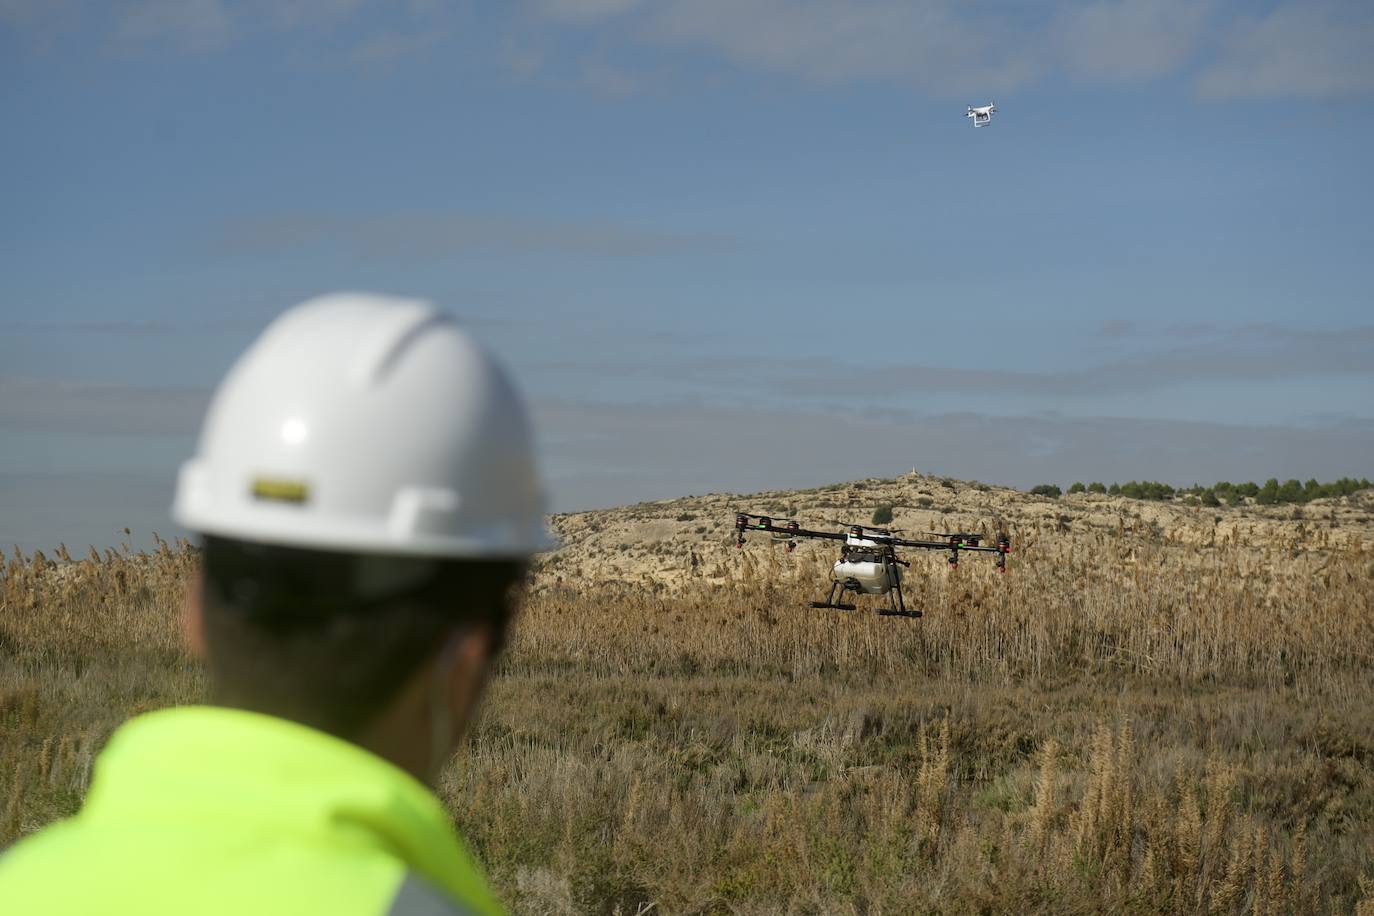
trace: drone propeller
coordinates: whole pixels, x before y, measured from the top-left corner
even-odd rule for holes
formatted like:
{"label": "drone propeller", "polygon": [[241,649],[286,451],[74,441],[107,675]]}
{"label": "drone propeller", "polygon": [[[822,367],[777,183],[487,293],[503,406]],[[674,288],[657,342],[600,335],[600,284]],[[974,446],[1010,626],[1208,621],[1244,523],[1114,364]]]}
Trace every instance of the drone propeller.
{"label": "drone propeller", "polygon": [[861,531],[888,536],[902,533],[903,529],[884,526],[880,527],[870,524],[861,524],[833,518],[827,520],[827,523],[841,527],[852,533],[857,531]]}
{"label": "drone propeller", "polygon": [[959,531],[961,532],[925,532],[928,536],[947,540],[952,544],[956,544],[977,547],[985,536],[980,533]]}

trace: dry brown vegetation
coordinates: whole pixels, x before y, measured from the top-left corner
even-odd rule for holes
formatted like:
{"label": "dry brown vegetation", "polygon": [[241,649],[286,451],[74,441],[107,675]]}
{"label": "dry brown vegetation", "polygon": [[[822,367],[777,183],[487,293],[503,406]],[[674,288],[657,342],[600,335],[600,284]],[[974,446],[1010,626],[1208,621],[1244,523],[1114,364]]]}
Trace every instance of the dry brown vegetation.
{"label": "dry brown vegetation", "polygon": [[[440,791],[504,899],[516,913],[668,913],[1151,912],[1245,913],[1374,912],[1374,500],[1368,492],[1292,513],[1143,506],[1099,496],[1045,501],[961,483],[912,478],[750,498],[705,497],[556,519],[569,545],[537,570],[513,644],[466,751],[448,772]],[[0,590],[0,842],[8,841],[78,807],[98,745],[129,714],[202,696],[201,673],[179,650],[175,610],[194,555],[165,548],[152,557],[113,555],[81,561],[13,558]],[[828,555],[805,547],[790,555],[761,538],[739,553],[728,546],[733,507],[775,512],[773,502],[817,523],[841,515],[864,522],[877,504],[893,504],[897,527],[1008,527],[1019,547],[1007,576],[972,560],[951,573],[939,557],[914,558],[907,602],[928,612],[919,622],[812,610]]]}

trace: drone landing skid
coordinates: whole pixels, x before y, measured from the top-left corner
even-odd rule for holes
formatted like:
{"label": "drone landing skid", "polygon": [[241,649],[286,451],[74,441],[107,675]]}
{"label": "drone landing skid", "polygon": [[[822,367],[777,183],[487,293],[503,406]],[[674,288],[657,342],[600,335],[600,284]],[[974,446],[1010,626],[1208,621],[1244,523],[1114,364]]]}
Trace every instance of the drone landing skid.
{"label": "drone landing skid", "polygon": [[[908,610],[905,606],[899,582],[896,582],[890,593],[891,606],[877,610],[879,616],[918,618],[924,616],[920,610]],[[853,590],[840,581],[834,581],[826,601],[811,601],[811,607],[817,609],[830,609],[846,611],[858,610],[856,604],[837,602],[836,598],[842,596],[846,590]]]}
{"label": "drone landing skid", "polygon": [[811,608],[852,611],[857,609],[857,605],[836,602],[836,597],[842,597],[844,590],[843,582],[834,581],[826,601],[816,601],[811,603]]}

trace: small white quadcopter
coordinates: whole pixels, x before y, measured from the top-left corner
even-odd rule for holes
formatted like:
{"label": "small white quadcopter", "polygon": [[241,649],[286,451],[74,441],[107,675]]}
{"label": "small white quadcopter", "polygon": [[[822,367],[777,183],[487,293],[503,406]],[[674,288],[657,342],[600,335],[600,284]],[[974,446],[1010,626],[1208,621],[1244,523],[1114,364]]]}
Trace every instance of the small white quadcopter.
{"label": "small white quadcopter", "polygon": [[973,119],[975,128],[990,125],[991,115],[997,111],[996,107],[994,103],[990,103],[986,105],[978,107],[968,107],[966,117]]}

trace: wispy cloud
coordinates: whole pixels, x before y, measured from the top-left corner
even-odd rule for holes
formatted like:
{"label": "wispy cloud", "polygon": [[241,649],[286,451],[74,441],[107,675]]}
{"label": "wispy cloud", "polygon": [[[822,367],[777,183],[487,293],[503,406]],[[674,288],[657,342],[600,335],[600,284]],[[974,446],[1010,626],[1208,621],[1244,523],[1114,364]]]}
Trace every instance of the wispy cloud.
{"label": "wispy cloud", "polygon": [[1343,1],[1287,2],[1261,18],[1235,22],[1223,40],[1219,58],[1204,70],[1198,83],[1201,93],[1214,97],[1329,96],[1374,92],[1374,5],[1363,0]]}
{"label": "wispy cloud", "polygon": [[157,320],[94,320],[58,321],[15,319],[11,320],[0,320],[0,332],[10,335],[37,334],[65,334],[69,333],[123,336],[155,336],[173,333],[178,327],[172,322]]}
{"label": "wispy cloud", "polygon": [[372,35],[360,41],[348,54],[350,62],[363,67],[388,67],[442,42],[448,35],[442,28],[408,32],[390,31]]}
{"label": "wispy cloud", "polygon": [[1099,0],[1089,3],[1065,7],[1051,29],[1062,49],[1062,61],[1068,70],[1081,78],[1123,82],[1148,80],[1176,72],[1197,50],[1216,5],[1206,0]]}
{"label": "wispy cloud", "polygon": [[272,0],[253,12],[268,19],[276,27],[282,29],[316,28],[346,20],[374,1],[372,0]]}
{"label": "wispy cloud", "polygon": [[69,18],[78,0],[0,0],[0,26],[18,29],[47,28],[57,21]]}
{"label": "wispy cloud", "polygon": [[643,87],[643,80],[630,70],[619,67],[599,58],[590,58],[583,61],[581,68],[580,81],[582,85],[604,95],[617,96],[626,96],[636,94]]}
{"label": "wispy cloud", "polygon": [[536,405],[536,418],[544,443],[555,502],[560,511],[710,491],[744,491],[814,485],[878,474],[898,474],[915,466],[924,471],[1023,487],[1045,481],[1158,479],[1180,483],[1293,476],[1333,478],[1345,475],[1368,476],[1369,455],[1374,454],[1374,421],[1349,421],[1305,428],[1113,418],[1005,417],[982,414],[926,414],[903,410],[835,411],[816,409],[748,408],[698,404],[620,405],[547,400]]}
{"label": "wispy cloud", "polygon": [[428,260],[475,253],[521,255],[557,254],[598,257],[648,257],[729,251],[740,243],[733,238],[713,234],[683,233],[621,225],[533,220],[479,214],[418,212],[375,215],[291,213],[245,221],[225,228],[211,240],[211,247],[220,253],[240,255],[271,254],[313,246],[338,246],[361,258]]}
{"label": "wispy cloud", "polygon": [[1020,395],[1060,398],[1140,393],[1184,385],[1227,382],[1270,382],[1301,378],[1374,378],[1374,325],[1327,331],[1307,331],[1268,325],[1251,325],[1204,333],[1193,327],[1164,328],[1166,346],[1150,352],[1091,365],[1035,371],[914,365],[837,369],[818,374],[812,366],[779,375],[778,384],[788,390],[832,394],[911,390]]}
{"label": "wispy cloud", "polygon": [[1103,323],[1095,360],[1088,350],[1066,353],[1053,369],[942,365],[934,362],[885,363],[737,356],[719,352],[683,355],[682,350],[650,357],[637,352],[617,354],[591,365],[571,363],[554,367],[565,373],[613,371],[626,378],[642,379],[679,391],[744,393],[794,403],[825,403],[837,398],[859,399],[870,404],[902,403],[916,393],[1044,399],[1044,403],[1136,395],[1178,387],[1243,382],[1270,384],[1300,379],[1356,379],[1367,385],[1374,381],[1374,325],[1318,330],[1293,329],[1273,324],[1222,325],[1174,324],[1155,329],[1121,320]]}
{"label": "wispy cloud", "polygon": [[102,384],[64,379],[0,376],[0,430],[12,434],[25,431],[57,432],[84,435],[148,435],[189,436],[195,434],[212,392],[202,387],[169,385],[157,386],[116,383]]}
{"label": "wispy cloud", "polygon": [[228,8],[219,0],[144,0],[127,8],[117,22],[114,39],[117,45],[165,44],[189,51],[213,50],[227,45],[235,36],[237,30]]}
{"label": "wispy cloud", "polygon": [[543,49],[532,43],[507,36],[499,45],[495,53],[495,61],[498,69],[506,74],[519,80],[527,80],[537,75],[546,65],[546,55]]}
{"label": "wispy cloud", "polygon": [[1065,71],[1083,79],[1119,81],[1153,79],[1176,71],[1195,51],[1207,26],[1210,3],[1190,0],[1103,0],[1062,4],[1055,10],[1041,11],[1015,3],[966,5],[948,0],[877,0],[859,3],[836,0],[800,4],[777,0],[670,0],[661,4],[559,0],[538,6],[546,15],[572,25],[605,24],[626,26],[624,33],[631,41],[699,50],[722,57],[740,69],[775,73],[815,83],[896,82],[933,94],[1007,90]]}
{"label": "wispy cloud", "polygon": [[1013,16],[981,15],[944,0],[869,3],[817,2],[801,5],[775,0],[700,0],[654,5],[642,33],[659,43],[693,46],[720,54],[738,67],[784,74],[813,82],[897,81],[937,93],[1017,86],[1035,77],[1045,64],[1031,52],[1035,44],[1024,41]]}
{"label": "wispy cloud", "polygon": [[542,12],[553,17],[577,20],[588,19],[596,19],[626,12],[640,5],[640,0],[540,0],[538,5]]}
{"label": "wispy cloud", "polygon": [[328,43],[347,62],[368,66],[393,62],[437,44],[448,36],[448,23],[453,17],[449,5],[425,0],[387,4],[374,0],[138,0],[108,5],[91,0],[0,0],[0,27],[8,27],[44,46],[57,34],[71,36],[87,29],[97,33],[107,47],[125,55],[142,52],[170,51],[202,55],[271,35],[332,36]]}
{"label": "wispy cloud", "polygon": [[[1340,95],[1374,92],[1374,6],[1363,0],[1288,0],[1263,12],[1221,0],[1065,0],[1049,6],[1013,2],[960,3],[955,0],[602,0],[530,0],[522,6],[504,4],[482,22],[493,31],[485,63],[522,80],[548,70],[593,92],[625,94],[652,82],[668,53],[704,54],[745,73],[763,73],[809,84],[890,83],[935,96],[1005,91],[1066,75],[1085,83],[1137,83],[1198,73],[1197,90],[1212,98]],[[463,6],[426,2],[382,4],[376,0],[134,0],[110,13],[92,0],[0,0],[0,24],[45,44],[53,32],[98,22],[116,47],[209,52],[270,34],[328,34],[346,59],[364,65],[399,62],[465,31],[447,27],[465,15]],[[566,36],[594,34],[595,56],[567,54]]]}
{"label": "wispy cloud", "polygon": [[1098,332],[1102,337],[1115,338],[1126,337],[1135,331],[1137,326],[1134,321],[1123,319],[1110,319],[1099,323]]}
{"label": "wispy cloud", "polygon": [[1247,15],[1245,5],[1225,5],[1215,0],[1071,0],[1046,9],[1011,3],[960,4],[949,0],[822,0],[801,4],[777,0],[666,0],[657,4],[608,0],[546,0],[536,8],[554,20],[577,27],[621,26],[628,41],[695,49],[720,56],[739,68],[780,74],[816,83],[897,82],[934,94],[1011,89],[1065,73],[1084,82],[1134,83],[1185,74],[1202,67],[1199,89],[1210,96],[1332,95],[1374,90],[1374,7],[1362,0],[1290,1],[1258,19]]}
{"label": "wispy cloud", "polygon": [[201,334],[208,332],[242,331],[260,328],[273,312],[258,307],[247,310],[240,317],[157,319],[0,319],[0,333],[14,337],[34,335],[83,335],[131,338],[144,337],[160,337],[186,333]]}

